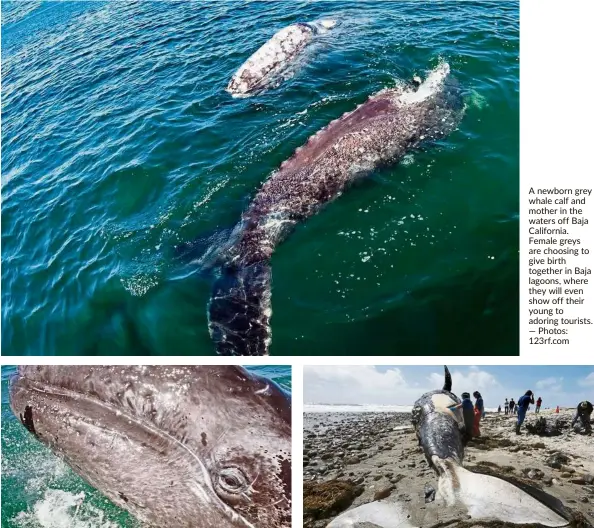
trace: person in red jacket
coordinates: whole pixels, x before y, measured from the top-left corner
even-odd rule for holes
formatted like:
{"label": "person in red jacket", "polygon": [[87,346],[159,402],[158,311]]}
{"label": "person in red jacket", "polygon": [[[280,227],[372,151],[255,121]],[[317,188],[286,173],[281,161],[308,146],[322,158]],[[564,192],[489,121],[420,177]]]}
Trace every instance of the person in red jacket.
{"label": "person in red jacket", "polygon": [[540,412],[540,408],[542,403],[542,399],[543,398],[539,397],[536,402],[536,407],[535,412],[538,413]]}

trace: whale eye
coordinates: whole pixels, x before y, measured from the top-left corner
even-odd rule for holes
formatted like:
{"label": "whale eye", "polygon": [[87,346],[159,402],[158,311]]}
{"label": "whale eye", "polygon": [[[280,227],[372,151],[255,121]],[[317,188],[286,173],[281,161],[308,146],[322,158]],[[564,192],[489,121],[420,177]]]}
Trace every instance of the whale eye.
{"label": "whale eye", "polygon": [[233,467],[226,467],[219,472],[218,483],[222,491],[232,494],[240,493],[244,491],[248,484],[247,479],[243,472],[239,468]]}

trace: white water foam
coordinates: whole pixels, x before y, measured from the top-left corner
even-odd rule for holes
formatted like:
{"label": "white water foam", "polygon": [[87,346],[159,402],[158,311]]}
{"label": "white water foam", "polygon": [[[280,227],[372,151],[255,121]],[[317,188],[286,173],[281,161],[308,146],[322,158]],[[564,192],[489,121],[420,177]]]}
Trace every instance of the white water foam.
{"label": "white water foam", "polygon": [[304,404],[304,413],[371,413],[385,412],[400,413],[410,413],[412,410],[412,405],[408,406],[394,405],[367,404],[361,405],[338,404]]}
{"label": "white water foam", "polygon": [[112,522],[106,519],[104,512],[88,503],[85,503],[85,492],[76,494],[56,489],[47,489],[43,497],[34,504],[31,510],[25,512],[21,512],[12,519],[14,525],[23,528],[119,528],[118,524]]}

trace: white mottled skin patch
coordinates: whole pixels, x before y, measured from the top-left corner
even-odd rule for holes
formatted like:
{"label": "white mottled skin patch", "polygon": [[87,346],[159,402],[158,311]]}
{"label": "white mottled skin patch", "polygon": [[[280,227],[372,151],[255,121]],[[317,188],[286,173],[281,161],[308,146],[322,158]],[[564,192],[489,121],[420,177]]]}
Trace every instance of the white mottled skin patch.
{"label": "white mottled skin patch", "polygon": [[335,22],[330,20],[323,20],[309,24],[295,24],[284,28],[279,31],[253,54],[244,63],[232,77],[226,89],[233,97],[245,97],[266,88],[288,67],[313,39],[316,33],[321,30],[327,30],[335,26]]}
{"label": "white mottled skin patch", "polygon": [[463,423],[463,416],[459,410],[452,410],[450,407],[458,404],[451,397],[446,394],[442,393],[433,394],[431,398],[436,411],[450,416],[455,419],[459,423]]}

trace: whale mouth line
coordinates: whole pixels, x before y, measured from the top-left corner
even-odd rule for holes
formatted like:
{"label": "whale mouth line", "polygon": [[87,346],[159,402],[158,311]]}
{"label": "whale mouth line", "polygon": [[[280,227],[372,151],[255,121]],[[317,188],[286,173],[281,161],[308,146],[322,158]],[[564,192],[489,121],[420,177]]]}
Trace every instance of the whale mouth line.
{"label": "whale mouth line", "polygon": [[[118,407],[109,402],[82,392],[62,387],[48,382],[33,380],[24,375],[18,374],[11,381],[12,385],[16,380],[25,384],[20,386],[20,390],[27,392],[34,392],[46,395],[50,397],[67,398],[70,402],[83,401],[108,411],[119,419],[123,420],[156,437],[169,441],[175,449],[180,449],[189,455],[197,464],[204,481],[194,483],[205,491],[199,495],[211,501],[215,501],[232,522],[240,522],[246,528],[257,528],[229,506],[217,495],[209,472],[202,460],[187,446],[174,436],[131,413],[122,406]],[[114,434],[128,437],[116,429],[101,425],[79,410],[75,417],[87,426],[112,432]]]}

